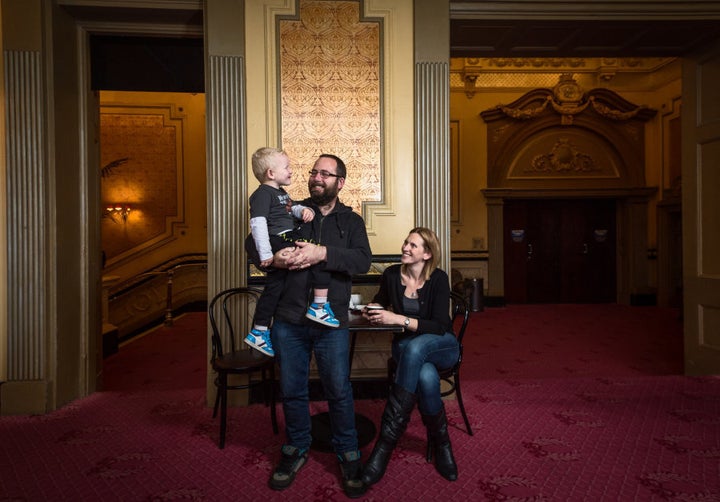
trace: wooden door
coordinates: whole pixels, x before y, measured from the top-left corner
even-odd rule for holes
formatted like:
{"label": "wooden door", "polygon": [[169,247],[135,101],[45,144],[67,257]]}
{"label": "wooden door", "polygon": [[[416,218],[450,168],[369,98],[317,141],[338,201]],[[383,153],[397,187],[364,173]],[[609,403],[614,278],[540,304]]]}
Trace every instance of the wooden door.
{"label": "wooden door", "polygon": [[604,303],[616,301],[616,252],[615,201],[608,199],[591,200],[506,200],[504,211],[505,298],[508,303]]}
{"label": "wooden door", "polygon": [[527,230],[528,226],[527,217],[527,201],[513,200],[507,200],[503,207],[503,243],[504,265],[504,281],[505,301],[509,303],[520,304],[528,303],[526,282],[528,273],[528,263],[532,256],[532,246],[528,246]]}
{"label": "wooden door", "polygon": [[527,230],[528,242],[528,265],[526,281],[527,297],[528,303],[557,303],[562,302],[563,247],[564,243],[561,238],[563,231],[563,225],[560,217],[561,211],[560,201],[548,200],[542,201],[528,201],[527,207],[528,213],[528,226]]}
{"label": "wooden door", "polygon": [[692,375],[710,375],[720,373],[720,217],[720,114],[720,42],[711,47],[705,48],[702,53],[683,59],[683,102],[681,115],[682,127],[682,202],[684,327],[685,373]]}
{"label": "wooden door", "polygon": [[563,266],[561,294],[561,303],[610,303],[616,301],[616,225],[615,221],[616,207],[615,201],[610,199],[597,199],[599,200],[569,201],[561,207],[560,216],[562,223],[562,260]]}

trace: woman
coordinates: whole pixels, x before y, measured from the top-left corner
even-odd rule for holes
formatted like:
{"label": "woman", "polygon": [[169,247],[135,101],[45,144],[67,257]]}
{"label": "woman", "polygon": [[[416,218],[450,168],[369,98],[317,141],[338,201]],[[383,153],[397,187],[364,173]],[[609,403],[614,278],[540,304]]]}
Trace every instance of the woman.
{"label": "woman", "polygon": [[440,245],[436,234],[428,228],[419,227],[412,229],[402,245],[401,264],[388,267],[383,273],[380,288],[371,305],[378,304],[386,308],[379,310],[366,309],[364,314],[372,324],[405,325],[405,332],[393,340],[392,355],[397,364],[397,371],[381,420],[380,435],[364,468],[362,480],[368,486],[378,482],[383,476],[392,453],[398,441],[406,429],[416,400],[431,442],[437,471],[445,478],[452,481],[457,480],[457,467],[452,452],[443,402],[440,393],[440,381],[438,370],[452,367],[459,359],[459,346],[455,337],[449,312],[450,290],[448,275],[437,267],[440,259]]}

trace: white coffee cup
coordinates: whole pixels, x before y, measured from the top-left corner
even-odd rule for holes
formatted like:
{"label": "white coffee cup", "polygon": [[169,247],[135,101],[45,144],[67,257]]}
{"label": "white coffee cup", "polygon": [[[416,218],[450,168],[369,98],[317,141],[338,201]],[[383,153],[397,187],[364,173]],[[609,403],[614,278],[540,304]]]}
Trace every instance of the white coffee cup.
{"label": "white coffee cup", "polygon": [[350,308],[352,308],[358,305],[362,305],[362,296],[359,294],[351,294],[350,301]]}

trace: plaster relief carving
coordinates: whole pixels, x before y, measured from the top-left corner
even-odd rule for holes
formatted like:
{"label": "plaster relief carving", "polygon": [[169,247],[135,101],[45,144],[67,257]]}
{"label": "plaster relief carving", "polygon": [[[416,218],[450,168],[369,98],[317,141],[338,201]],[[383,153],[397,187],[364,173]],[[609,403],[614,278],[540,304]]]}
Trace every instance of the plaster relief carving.
{"label": "plaster relief carving", "polygon": [[538,155],[533,158],[525,172],[542,173],[549,173],[578,174],[590,173],[599,170],[591,156],[580,152],[568,138],[561,137],[554,145],[550,153]]}
{"label": "plaster relief carving", "polygon": [[508,168],[507,179],[512,180],[552,179],[558,182],[562,180],[618,180],[621,176],[622,160],[611,146],[587,130],[570,130],[564,127],[555,127],[540,132],[525,141]]}
{"label": "plaster relief carving", "polygon": [[563,74],[552,89],[538,88],[528,92],[512,103],[498,105],[480,114],[488,125],[488,188],[551,188],[548,184],[556,188],[613,189],[644,186],[644,131],[645,123],[655,115],[656,111],[642,105],[635,105],[614,92],[602,87],[585,92],[570,74]]}

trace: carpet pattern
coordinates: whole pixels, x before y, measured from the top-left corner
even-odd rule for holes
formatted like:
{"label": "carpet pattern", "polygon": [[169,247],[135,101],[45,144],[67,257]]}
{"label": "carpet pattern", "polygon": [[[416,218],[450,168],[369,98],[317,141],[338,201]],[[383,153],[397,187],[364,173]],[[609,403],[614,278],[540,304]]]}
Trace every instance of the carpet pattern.
{"label": "carpet pattern", "polygon": [[[720,377],[682,377],[682,341],[677,313],[655,308],[608,306],[515,306],[473,314],[463,365],[463,394],[475,436],[467,435],[455,400],[446,401],[453,445],[460,472],[458,482],[446,482],[424,461],[425,431],[417,412],[394,453],[385,478],[366,493],[362,500],[622,501],[720,501]],[[218,424],[205,404],[204,388],[206,356],[205,315],[193,312],[177,319],[173,329],[161,328],[125,346],[104,362],[106,389],[44,416],[1,417],[0,422],[0,501],[117,501],[344,500],[335,455],[313,451],[292,487],[276,493],[266,486],[284,436],[272,434],[267,407],[260,404],[230,409],[226,449],[217,449]],[[384,403],[380,400],[357,400],[356,410],[378,423]],[[326,411],[325,402],[311,402],[312,412]],[[366,459],[371,445],[362,451]]]}

